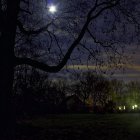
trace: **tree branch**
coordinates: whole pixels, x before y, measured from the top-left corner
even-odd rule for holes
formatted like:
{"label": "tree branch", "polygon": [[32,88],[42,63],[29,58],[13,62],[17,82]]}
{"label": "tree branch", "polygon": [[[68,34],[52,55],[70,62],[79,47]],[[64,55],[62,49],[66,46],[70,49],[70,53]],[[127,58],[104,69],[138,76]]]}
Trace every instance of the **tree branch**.
{"label": "tree branch", "polygon": [[71,54],[76,46],[78,45],[85,33],[87,28],[90,21],[88,18],[87,21],[83,27],[83,28],[77,39],[76,39],[68,50],[61,62],[56,66],[49,66],[46,64],[33,60],[29,58],[22,58],[16,57],[15,60],[15,67],[16,65],[27,64],[34,67],[38,68],[47,72],[57,72],[61,70],[65,65],[69,59]]}
{"label": "tree branch", "polygon": [[20,11],[23,12],[24,12],[31,15],[32,13],[30,11],[20,8]]}
{"label": "tree branch", "polygon": [[47,30],[48,28],[52,23],[52,22],[49,23],[43,27],[40,28],[36,30],[29,30],[25,29],[22,23],[21,23],[18,19],[17,24],[21,32],[26,35],[37,35]]}
{"label": "tree branch", "polygon": [[118,1],[115,1],[115,3],[109,2],[104,2],[96,6],[108,5],[102,8],[101,9],[98,13],[97,11],[97,14],[91,17],[91,21],[92,20],[96,18],[101,14],[102,14],[102,12],[108,9],[110,9],[114,7],[119,4],[120,0],[116,0]]}
{"label": "tree branch", "polygon": [[[115,6],[117,4],[112,4],[103,8],[94,16],[92,16],[92,14],[96,9],[98,7],[97,2],[94,7],[90,10],[87,16],[87,19],[81,31],[78,36],[74,41],[69,48],[67,52],[60,63],[58,65],[54,66],[50,66],[41,62],[39,62],[35,60],[33,60],[29,58],[23,58],[15,57],[15,66],[18,65],[25,64],[38,68],[47,72],[52,72],[54,73],[59,71],[65,66],[71,55],[76,46],[80,43],[81,39],[84,37],[85,33],[87,30],[89,23],[96,18],[104,11],[107,9],[108,9]],[[44,27],[38,30],[34,31],[27,31],[23,28],[22,24],[18,21],[18,25],[19,27],[24,33],[29,34],[36,34],[41,32],[45,30],[44,29],[48,28],[48,27],[51,23]],[[121,0],[117,0],[119,1]]]}
{"label": "tree branch", "polygon": [[94,43],[99,44],[105,48],[112,48],[110,47],[116,43],[105,44],[102,42],[96,39],[94,35],[91,33],[89,29],[87,29],[87,31],[91,37],[94,41]]}

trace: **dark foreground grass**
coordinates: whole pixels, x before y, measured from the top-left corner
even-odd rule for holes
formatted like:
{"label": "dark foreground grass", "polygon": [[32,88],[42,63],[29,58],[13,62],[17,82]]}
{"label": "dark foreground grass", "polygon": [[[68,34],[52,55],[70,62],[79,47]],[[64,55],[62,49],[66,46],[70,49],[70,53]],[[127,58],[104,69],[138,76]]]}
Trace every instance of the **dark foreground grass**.
{"label": "dark foreground grass", "polygon": [[18,122],[17,133],[17,140],[140,140],[140,114],[106,114],[102,115],[84,114],[70,114],[68,115],[49,115],[45,117],[41,118],[38,118],[30,120],[26,120]]}

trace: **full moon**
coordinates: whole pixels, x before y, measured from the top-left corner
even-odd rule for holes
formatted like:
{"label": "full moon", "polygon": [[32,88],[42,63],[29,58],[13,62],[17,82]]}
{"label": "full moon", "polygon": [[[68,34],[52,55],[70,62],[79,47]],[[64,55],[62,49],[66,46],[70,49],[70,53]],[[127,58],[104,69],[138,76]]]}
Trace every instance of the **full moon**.
{"label": "full moon", "polygon": [[49,12],[53,14],[57,11],[57,9],[55,5],[50,5],[49,8]]}

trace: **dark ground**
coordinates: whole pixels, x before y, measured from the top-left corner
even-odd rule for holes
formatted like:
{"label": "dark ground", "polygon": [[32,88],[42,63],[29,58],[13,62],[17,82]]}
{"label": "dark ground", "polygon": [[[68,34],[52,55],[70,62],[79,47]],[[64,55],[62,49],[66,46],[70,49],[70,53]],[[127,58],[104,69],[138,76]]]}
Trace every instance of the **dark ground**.
{"label": "dark ground", "polygon": [[56,115],[49,115],[45,117],[30,119],[22,121],[18,121],[17,132],[17,140],[140,140],[140,114],[135,113],[133,114],[97,114],[99,115],[91,114],[78,114]]}

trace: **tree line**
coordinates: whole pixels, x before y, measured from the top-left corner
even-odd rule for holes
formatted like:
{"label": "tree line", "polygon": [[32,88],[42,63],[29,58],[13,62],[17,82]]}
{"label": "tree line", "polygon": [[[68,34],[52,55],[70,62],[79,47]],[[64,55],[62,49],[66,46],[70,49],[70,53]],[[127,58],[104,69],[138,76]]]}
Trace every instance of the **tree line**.
{"label": "tree line", "polygon": [[[117,80],[115,79],[111,80],[103,75],[95,74],[92,72],[86,72],[73,74],[72,79],[69,81],[62,77],[61,79],[50,79],[49,74],[43,73],[33,68],[25,66],[21,67],[23,68],[19,67],[16,73],[14,85],[13,90],[14,88],[14,94],[13,98],[15,99],[16,111],[18,117],[22,117],[38,115],[44,115],[50,113],[87,113],[92,112],[99,113],[124,111],[132,111],[132,106],[136,104],[139,105],[140,99],[140,82],[133,81],[126,83],[123,81]],[[125,110],[123,109],[125,105]]]}

